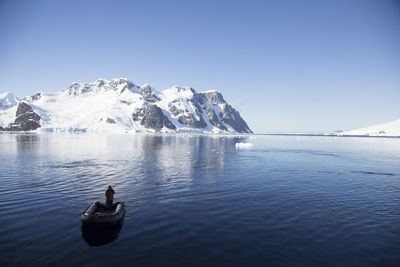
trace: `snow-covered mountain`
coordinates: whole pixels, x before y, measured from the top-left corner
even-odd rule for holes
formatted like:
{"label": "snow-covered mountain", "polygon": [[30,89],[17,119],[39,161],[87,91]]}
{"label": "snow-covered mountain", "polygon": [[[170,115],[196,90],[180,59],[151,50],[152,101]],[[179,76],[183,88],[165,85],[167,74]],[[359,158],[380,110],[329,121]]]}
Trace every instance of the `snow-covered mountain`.
{"label": "snow-covered mountain", "polygon": [[10,93],[0,94],[0,129],[16,131],[32,130],[50,132],[145,132],[188,132],[211,133],[252,133],[247,124],[236,110],[225,101],[221,93],[217,91],[209,91],[198,93],[192,88],[175,86],[163,91],[159,91],[148,85],[139,86],[123,78],[110,80],[100,79],[91,83],[74,83],[64,90],[57,93],[51,94],[40,92],[20,100]]}
{"label": "snow-covered mountain", "polygon": [[376,136],[400,136],[400,119],[390,122],[386,123],[368,127],[350,131],[340,133],[340,135],[355,135]]}
{"label": "snow-covered mountain", "polygon": [[9,123],[14,121],[17,109],[17,105],[19,101],[14,95],[14,94],[6,92],[7,93],[4,93],[0,94],[0,130],[1,130],[5,129],[3,127],[8,125]]}

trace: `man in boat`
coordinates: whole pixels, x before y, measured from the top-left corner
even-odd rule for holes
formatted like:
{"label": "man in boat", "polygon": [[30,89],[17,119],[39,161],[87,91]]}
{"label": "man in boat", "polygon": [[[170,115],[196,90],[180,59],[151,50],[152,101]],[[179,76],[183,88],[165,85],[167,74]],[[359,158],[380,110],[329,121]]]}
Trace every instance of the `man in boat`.
{"label": "man in boat", "polygon": [[106,200],[106,208],[108,209],[112,209],[113,203],[113,199],[115,192],[111,186],[112,185],[109,185],[107,191],[105,192]]}

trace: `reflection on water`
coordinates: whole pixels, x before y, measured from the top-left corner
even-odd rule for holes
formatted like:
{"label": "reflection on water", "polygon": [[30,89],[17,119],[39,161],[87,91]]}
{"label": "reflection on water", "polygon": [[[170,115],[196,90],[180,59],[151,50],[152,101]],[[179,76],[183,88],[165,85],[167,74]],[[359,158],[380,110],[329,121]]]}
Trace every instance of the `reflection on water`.
{"label": "reflection on water", "polygon": [[[38,266],[53,265],[117,265],[158,266],[170,264],[177,266],[208,265],[228,266],[297,265],[394,265],[399,262],[400,240],[400,154],[400,139],[274,136],[232,137],[227,136],[151,135],[28,134],[0,134],[0,265]],[[126,216],[123,224],[106,229],[81,227],[80,215],[91,202],[104,200],[104,193],[110,183],[115,188],[115,201],[126,201]],[[252,145],[235,145],[248,142]]]}
{"label": "reflection on water", "polygon": [[108,225],[100,225],[96,224],[88,225],[82,225],[81,230],[82,236],[86,243],[90,246],[101,246],[112,242],[116,240],[118,237],[122,228],[123,222],[120,222],[120,223]]}
{"label": "reflection on water", "polygon": [[40,136],[36,134],[24,134],[20,135],[10,135],[10,137],[15,137],[17,143],[34,143],[38,141],[39,141]]}

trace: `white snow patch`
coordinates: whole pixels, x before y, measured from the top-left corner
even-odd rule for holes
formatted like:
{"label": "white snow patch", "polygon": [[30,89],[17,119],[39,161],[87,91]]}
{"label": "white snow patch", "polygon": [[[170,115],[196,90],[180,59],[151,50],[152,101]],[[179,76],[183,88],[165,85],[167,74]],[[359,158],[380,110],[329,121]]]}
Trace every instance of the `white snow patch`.
{"label": "white snow patch", "polygon": [[394,121],[382,124],[372,126],[359,129],[340,133],[337,135],[355,135],[376,136],[400,136],[400,119]]}

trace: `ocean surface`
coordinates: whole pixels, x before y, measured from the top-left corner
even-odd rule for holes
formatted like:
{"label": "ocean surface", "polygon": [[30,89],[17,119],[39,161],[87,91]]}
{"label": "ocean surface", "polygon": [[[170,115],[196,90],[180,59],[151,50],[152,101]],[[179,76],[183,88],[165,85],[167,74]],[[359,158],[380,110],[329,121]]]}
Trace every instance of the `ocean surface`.
{"label": "ocean surface", "polygon": [[[44,266],[113,266],[117,264],[135,266],[400,266],[400,138],[361,138],[314,136],[268,136],[256,135],[248,137],[169,135],[99,135],[77,134],[40,134],[36,135],[0,134],[0,266]],[[95,200],[105,201],[104,193],[110,183],[116,192],[115,201],[126,201],[126,215],[122,225],[101,231],[93,231],[81,227],[80,214]]]}

